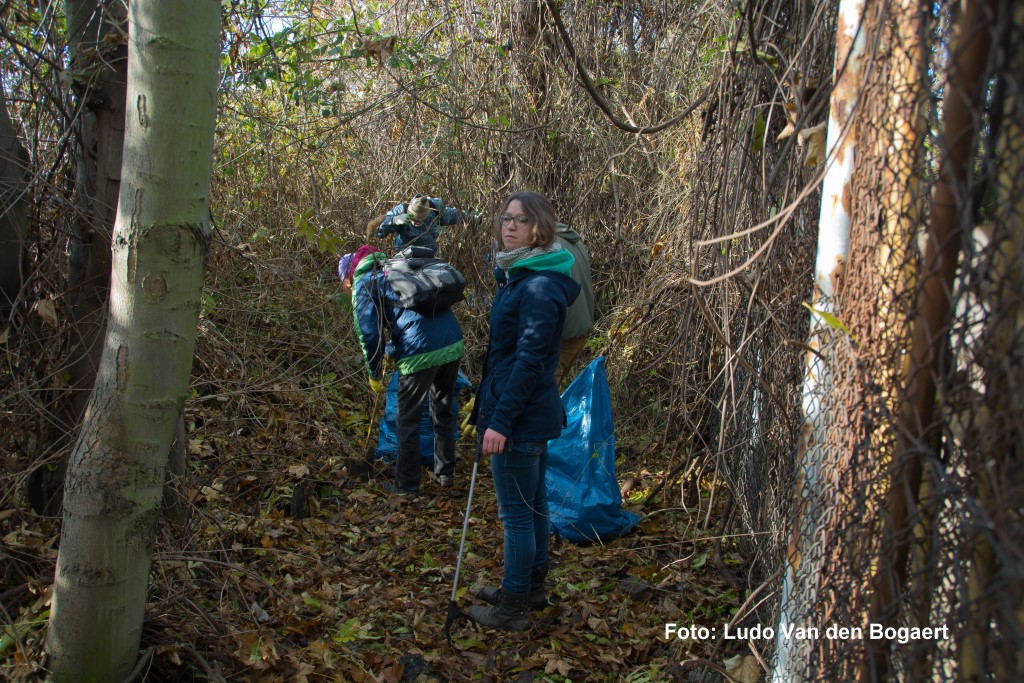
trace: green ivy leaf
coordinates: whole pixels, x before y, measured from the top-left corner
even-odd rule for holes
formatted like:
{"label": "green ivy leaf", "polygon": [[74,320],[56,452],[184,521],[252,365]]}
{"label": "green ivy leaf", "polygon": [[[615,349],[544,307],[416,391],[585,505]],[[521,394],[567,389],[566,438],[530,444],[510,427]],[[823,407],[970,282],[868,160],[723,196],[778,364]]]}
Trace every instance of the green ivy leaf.
{"label": "green ivy leaf", "polygon": [[752,145],[752,153],[758,153],[764,148],[765,129],[766,125],[764,117],[760,114],[758,114],[755,120],[754,125]]}
{"label": "green ivy leaf", "polygon": [[843,332],[853,340],[853,336],[843,322],[836,316],[830,313],[815,308],[806,302],[802,302],[803,306],[813,313],[819,316],[827,325],[833,329]]}

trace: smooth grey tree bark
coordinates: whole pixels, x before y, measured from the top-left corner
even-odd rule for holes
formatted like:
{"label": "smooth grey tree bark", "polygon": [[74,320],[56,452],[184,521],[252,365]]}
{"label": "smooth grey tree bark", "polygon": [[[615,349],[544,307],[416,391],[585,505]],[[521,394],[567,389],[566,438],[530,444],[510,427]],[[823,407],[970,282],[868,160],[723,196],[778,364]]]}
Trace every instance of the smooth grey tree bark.
{"label": "smooth grey tree bark", "polygon": [[168,452],[187,389],[200,306],[203,270],[210,234],[208,198],[216,104],[220,3],[215,0],[134,0],[129,5],[128,99],[120,193],[112,243],[112,268],[109,316],[101,363],[83,426],[68,465],[62,530],[46,650],[54,681],[120,681],[129,673],[138,654],[150,568]]}
{"label": "smooth grey tree bark", "polygon": [[123,0],[65,0],[70,82],[79,113],[75,118],[76,214],[68,244],[68,282],[63,305],[69,316],[67,366],[70,396],[52,408],[61,430],[50,450],[60,454],[55,466],[40,467],[31,473],[27,493],[37,514],[55,516],[60,514],[67,460],[77,429],[81,424],[95,380],[103,349],[111,271],[111,238],[120,190],[125,121],[127,69],[127,9]]}

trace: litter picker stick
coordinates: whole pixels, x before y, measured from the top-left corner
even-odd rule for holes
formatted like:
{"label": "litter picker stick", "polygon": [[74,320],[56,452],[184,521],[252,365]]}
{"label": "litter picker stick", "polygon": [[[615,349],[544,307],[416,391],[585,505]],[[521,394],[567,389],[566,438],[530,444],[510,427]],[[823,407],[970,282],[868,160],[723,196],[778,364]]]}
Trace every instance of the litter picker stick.
{"label": "litter picker stick", "polygon": [[[379,415],[378,410],[381,404],[381,392],[373,392],[374,398],[372,412],[366,438],[364,444],[364,458],[368,463],[372,462],[376,447],[373,454],[370,453],[369,448],[373,429],[377,424],[379,420]],[[383,361],[383,367],[382,382],[386,379],[389,368],[389,359],[386,355]]]}
{"label": "litter picker stick", "polygon": [[451,628],[458,621],[463,620],[475,623],[473,619],[469,614],[458,609],[456,605],[456,597],[460,574],[464,548],[467,535],[468,524],[480,456],[480,451],[478,447],[474,460],[462,531],[457,560],[456,568],[448,610],[444,627],[444,633],[450,647],[454,647],[452,643]]}
{"label": "litter picker stick", "polygon": [[363,447],[363,452],[351,460],[349,464],[349,475],[358,478],[364,482],[369,479],[370,472],[375,469],[374,463],[376,452],[376,443],[371,446],[374,427],[379,422],[379,409],[381,402],[380,396],[375,392],[369,419],[369,425]]}
{"label": "litter picker stick", "polygon": [[380,404],[380,394],[374,391],[374,399],[367,434],[364,443],[363,449],[365,454],[369,446],[370,441],[374,426],[375,426],[379,418],[378,413],[378,408]]}

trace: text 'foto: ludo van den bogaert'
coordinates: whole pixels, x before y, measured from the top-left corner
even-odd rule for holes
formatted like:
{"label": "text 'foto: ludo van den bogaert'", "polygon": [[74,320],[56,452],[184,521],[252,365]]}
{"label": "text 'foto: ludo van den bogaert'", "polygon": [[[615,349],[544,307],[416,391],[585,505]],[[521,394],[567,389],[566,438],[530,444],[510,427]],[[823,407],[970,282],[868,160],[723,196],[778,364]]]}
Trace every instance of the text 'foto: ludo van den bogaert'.
{"label": "text 'foto: ludo van den bogaert'", "polygon": [[777,628],[758,624],[751,626],[732,626],[725,624],[720,627],[714,627],[668,623],[665,626],[665,639],[696,640],[754,640],[773,639],[778,635],[785,640],[816,640],[823,637],[829,640],[862,640],[866,638],[872,640],[891,640],[901,644],[924,640],[943,640],[949,638],[948,626],[944,625],[936,627],[893,627],[871,622],[866,629],[861,627],[845,627],[833,624],[823,628],[812,626],[805,627],[794,624],[784,624]]}

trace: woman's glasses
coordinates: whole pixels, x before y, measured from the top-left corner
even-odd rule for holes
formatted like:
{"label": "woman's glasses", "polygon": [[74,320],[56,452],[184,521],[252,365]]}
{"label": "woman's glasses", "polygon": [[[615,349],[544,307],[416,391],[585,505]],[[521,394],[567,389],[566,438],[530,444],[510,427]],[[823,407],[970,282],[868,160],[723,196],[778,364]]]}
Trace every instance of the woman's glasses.
{"label": "woman's glasses", "polygon": [[502,225],[510,224],[514,221],[519,227],[526,227],[532,222],[530,218],[525,215],[513,216],[505,214],[500,217],[500,221]]}

